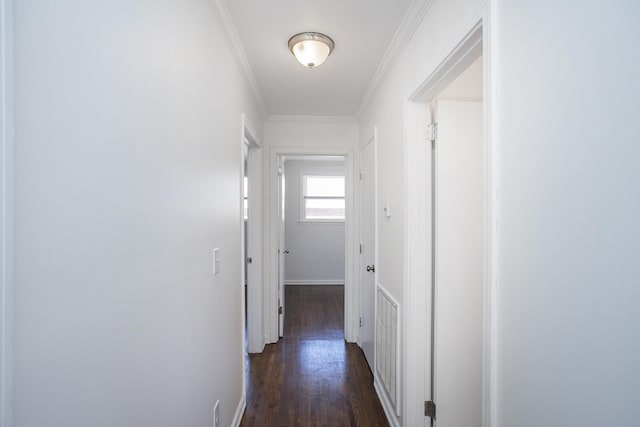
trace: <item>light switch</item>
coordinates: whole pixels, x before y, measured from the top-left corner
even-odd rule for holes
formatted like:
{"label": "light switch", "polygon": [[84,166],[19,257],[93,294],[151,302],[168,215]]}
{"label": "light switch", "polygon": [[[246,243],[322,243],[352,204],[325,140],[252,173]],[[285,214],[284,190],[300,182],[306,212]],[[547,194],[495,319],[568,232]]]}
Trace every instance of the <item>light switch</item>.
{"label": "light switch", "polygon": [[217,275],[220,271],[220,250],[219,248],[215,248],[214,250],[213,248],[213,271],[214,275]]}

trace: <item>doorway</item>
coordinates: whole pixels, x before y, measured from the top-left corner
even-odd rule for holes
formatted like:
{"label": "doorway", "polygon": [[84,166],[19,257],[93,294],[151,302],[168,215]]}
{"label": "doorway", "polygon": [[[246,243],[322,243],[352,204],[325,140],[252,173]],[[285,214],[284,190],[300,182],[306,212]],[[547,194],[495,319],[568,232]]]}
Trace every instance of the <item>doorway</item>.
{"label": "doorway", "polygon": [[242,305],[244,325],[243,330],[245,337],[243,341],[243,354],[261,352],[265,344],[263,330],[263,313],[262,242],[262,159],[262,149],[251,126],[242,114],[241,119],[242,125],[240,143],[241,155],[240,198],[241,244],[242,256],[241,260],[242,278],[240,285],[242,292]]}
{"label": "doorway", "polygon": [[[405,361],[405,369],[416,374],[407,378],[405,407],[412,423],[418,425],[445,426],[488,425],[493,404],[491,390],[495,380],[490,354],[494,351],[495,321],[493,310],[495,298],[495,208],[496,192],[491,163],[496,160],[491,145],[491,119],[495,105],[495,95],[492,89],[491,53],[483,50],[486,29],[480,16],[474,21],[470,21],[460,38],[433,71],[416,89],[405,104],[406,118],[407,216],[407,283],[405,289],[407,295]],[[454,413],[453,406],[466,409]],[[476,71],[475,78],[467,78]],[[411,354],[426,355],[419,358]]]}
{"label": "doorway", "polygon": [[324,329],[313,323],[323,323],[322,316],[305,316],[297,310],[290,311],[297,319],[288,318],[287,302],[291,296],[296,300],[291,303],[318,301],[337,302],[323,307],[318,307],[318,312],[341,306],[339,319],[343,319],[344,309],[343,304],[346,272],[345,261],[346,182],[344,156],[285,155],[279,157],[278,182],[278,218],[279,222],[278,245],[278,336],[282,337],[300,329],[303,323],[307,329],[318,333],[344,336],[344,320],[337,331],[327,323]]}
{"label": "doorway", "polygon": [[485,205],[484,200],[484,145],[482,92],[483,86],[482,57],[480,57],[441,92],[430,104],[433,121],[432,128],[432,177],[431,184],[433,213],[432,221],[433,272],[432,276],[431,399],[436,409],[432,421],[434,426],[449,426],[472,427],[480,425],[482,421],[483,298]]}
{"label": "doorway", "polygon": [[[265,318],[266,324],[265,337],[266,343],[276,343],[285,332],[284,328],[287,313],[285,275],[290,256],[294,255],[285,243],[286,235],[283,216],[284,208],[283,201],[287,196],[287,185],[283,177],[284,173],[283,160],[297,159],[312,156],[316,158],[334,159],[338,157],[344,161],[344,199],[343,276],[339,278],[316,279],[324,281],[325,285],[335,283],[341,279],[344,283],[344,314],[343,335],[346,342],[357,342],[358,326],[359,295],[354,279],[359,267],[354,261],[358,255],[355,235],[353,189],[354,161],[353,149],[349,147],[283,147],[273,146],[270,151],[268,169],[266,175],[269,191],[267,223],[269,227],[266,237],[265,253],[269,257],[265,267],[265,276],[267,280],[265,304]],[[302,280],[315,280],[311,277],[303,278],[289,277],[289,281]],[[294,214],[299,218],[300,208]],[[298,175],[297,180],[302,179]],[[288,254],[283,251],[289,250]],[[302,202],[298,201],[300,207]]]}

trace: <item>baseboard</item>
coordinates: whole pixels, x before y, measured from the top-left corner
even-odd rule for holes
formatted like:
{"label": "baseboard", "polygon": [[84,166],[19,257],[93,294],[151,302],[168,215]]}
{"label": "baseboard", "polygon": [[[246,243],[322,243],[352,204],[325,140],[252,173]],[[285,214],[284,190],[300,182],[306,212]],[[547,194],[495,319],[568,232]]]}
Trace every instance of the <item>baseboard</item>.
{"label": "baseboard", "polygon": [[391,427],[401,427],[399,420],[395,413],[395,410],[386,393],[383,386],[378,382],[377,378],[374,378],[374,387],[381,403],[386,416],[389,423]]}
{"label": "baseboard", "polygon": [[344,280],[285,280],[285,285],[294,285],[292,286],[299,285],[344,285]]}
{"label": "baseboard", "polygon": [[231,427],[239,427],[244,413],[246,408],[246,403],[245,396],[242,396],[237,407],[232,423],[231,422]]}

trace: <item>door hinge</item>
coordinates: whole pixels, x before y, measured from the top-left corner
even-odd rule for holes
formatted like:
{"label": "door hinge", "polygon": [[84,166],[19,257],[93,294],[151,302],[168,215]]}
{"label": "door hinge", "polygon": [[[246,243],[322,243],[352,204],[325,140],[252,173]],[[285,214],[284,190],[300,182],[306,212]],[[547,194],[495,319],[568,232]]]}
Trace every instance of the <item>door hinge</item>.
{"label": "door hinge", "polygon": [[359,253],[362,254],[363,252],[363,244],[360,244],[359,247]]}
{"label": "door hinge", "polygon": [[430,141],[434,142],[437,138],[437,127],[438,127],[437,123],[435,123],[427,125],[427,140]]}
{"label": "door hinge", "polygon": [[359,326],[362,327],[363,325],[363,319],[361,316],[359,319]]}
{"label": "door hinge", "polygon": [[424,408],[425,412],[425,416],[432,418],[434,421],[436,418],[436,406],[434,402],[435,401],[425,401]]}
{"label": "door hinge", "polygon": [[359,179],[362,180],[363,180],[364,176],[364,171],[365,170],[361,169],[359,171]]}
{"label": "door hinge", "polygon": [[281,305],[278,309],[278,314],[281,315],[283,314],[283,308]]}

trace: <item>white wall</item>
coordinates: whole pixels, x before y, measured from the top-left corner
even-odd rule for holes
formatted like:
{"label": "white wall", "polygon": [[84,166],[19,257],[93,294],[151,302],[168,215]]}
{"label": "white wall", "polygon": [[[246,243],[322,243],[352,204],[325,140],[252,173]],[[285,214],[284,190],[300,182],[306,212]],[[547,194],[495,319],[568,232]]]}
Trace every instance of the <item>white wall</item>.
{"label": "white wall", "polygon": [[12,55],[13,42],[12,31],[12,0],[0,0],[0,427],[9,427],[12,415],[12,332],[13,268],[13,152],[13,108],[12,85],[13,70]]}
{"label": "white wall", "polygon": [[[361,146],[367,143],[372,135],[374,126],[377,126],[378,162],[378,254],[377,277],[380,284],[386,289],[402,304],[403,299],[404,221],[404,152],[402,148],[402,140],[404,131],[403,110],[403,102],[417,87],[442,58],[442,51],[456,32],[479,3],[477,0],[458,0],[452,1],[434,0],[429,7],[429,11],[417,30],[414,36],[400,53],[384,79],[358,117]],[[391,204],[393,215],[387,220],[382,213],[382,207],[386,204]]]}
{"label": "white wall", "polygon": [[640,39],[640,4],[635,1],[614,1],[598,5],[580,5],[567,1],[549,3],[499,1],[498,6],[498,73],[499,225],[499,353],[499,422],[501,426],[569,426],[636,426],[640,421],[637,386],[640,381],[640,343],[636,326],[640,324],[640,246],[640,188],[639,147],[640,51],[636,42]]}
{"label": "white wall", "polygon": [[[402,393],[403,411],[396,419],[389,409],[392,423],[405,426],[425,425],[424,401],[430,399],[429,387],[426,383],[428,372],[425,361],[427,316],[423,314],[424,320],[419,324],[411,316],[408,298],[424,302],[418,312],[426,314],[429,294],[424,291],[406,297],[405,292],[405,243],[406,216],[414,213],[405,211],[406,197],[405,189],[412,183],[405,181],[405,153],[403,143],[407,135],[405,127],[405,103],[409,96],[425,79],[443,58],[445,48],[479,3],[475,0],[433,0],[428,8],[428,12],[412,38],[398,55],[375,92],[361,110],[358,119],[360,130],[359,142],[361,146],[368,142],[375,126],[378,164],[377,169],[377,249],[376,280],[399,303],[402,313],[408,313],[402,327],[403,342],[401,346],[402,376],[399,383]],[[392,218],[385,218],[382,207],[390,203],[392,210]],[[422,346],[416,346],[405,337],[420,337],[424,342]],[[417,184],[416,189],[422,190],[431,184],[426,182]],[[422,238],[430,242],[426,229]],[[426,274],[421,283],[427,282],[431,276]],[[420,262],[426,264],[430,263],[430,256]],[[421,329],[410,334],[409,327]],[[419,234],[413,234],[410,238],[420,238]],[[421,214],[426,218],[430,213],[426,211]],[[413,346],[413,351],[406,351],[408,346]],[[426,154],[424,169],[428,168]]]}
{"label": "white wall", "polygon": [[264,146],[304,147],[357,147],[358,126],[355,120],[349,117],[298,116],[271,116],[264,124]]}
{"label": "white wall", "polygon": [[[214,401],[221,399],[221,425],[230,425],[243,391],[242,363],[240,185],[240,116],[243,111],[255,126],[263,121],[207,0],[185,2],[143,1],[92,3],[71,0],[60,4],[38,0],[15,4],[15,117],[16,139],[15,168],[15,426],[211,426]],[[212,276],[212,248],[221,248],[221,274]]]}
{"label": "white wall", "polygon": [[344,284],[345,268],[344,222],[335,223],[307,222],[300,222],[301,189],[301,174],[307,173],[337,175],[344,174],[344,162],[340,163],[324,161],[301,161],[293,160],[285,162],[285,186],[286,190],[285,203],[285,246],[290,252],[285,259],[285,284]]}
{"label": "white wall", "polygon": [[[635,392],[640,375],[636,365],[640,357],[640,346],[634,326],[640,322],[636,301],[640,301],[640,269],[638,248],[640,205],[637,135],[640,131],[637,117],[640,88],[635,82],[640,69],[640,55],[636,45],[640,31],[634,20],[640,13],[638,2],[620,0],[603,5],[587,5],[570,2],[519,2],[492,0],[488,20],[494,38],[489,46],[496,58],[497,122],[495,140],[498,162],[496,172],[499,193],[498,216],[498,285],[497,412],[493,421],[500,426],[636,425],[640,415]],[[429,12],[358,119],[363,143],[366,139],[363,131],[377,125],[379,150],[379,202],[403,206],[403,152],[398,145],[403,136],[403,101],[430,75],[462,36],[461,30],[482,13],[483,3],[471,0],[433,0]],[[403,247],[401,214],[390,220],[379,219],[379,280],[403,305],[402,272]]]}

